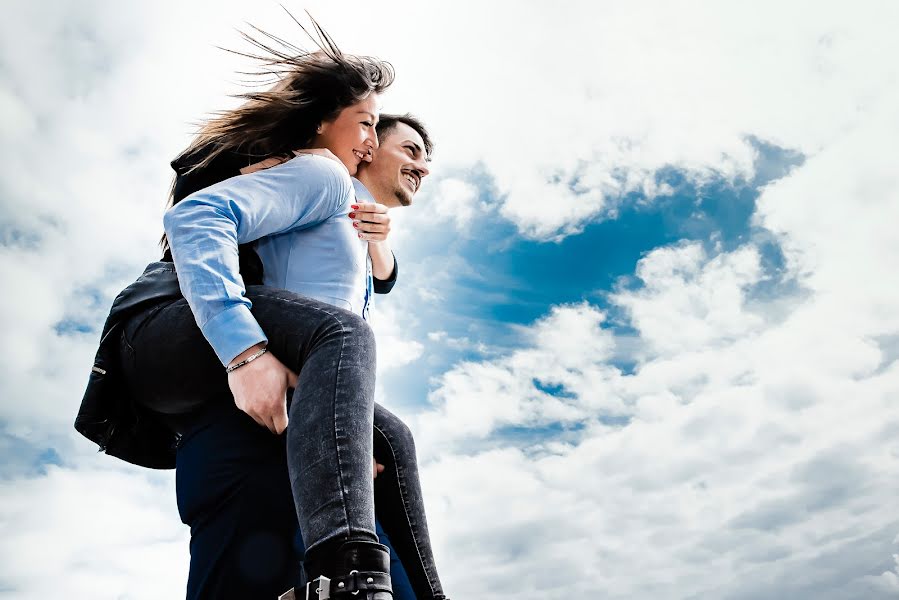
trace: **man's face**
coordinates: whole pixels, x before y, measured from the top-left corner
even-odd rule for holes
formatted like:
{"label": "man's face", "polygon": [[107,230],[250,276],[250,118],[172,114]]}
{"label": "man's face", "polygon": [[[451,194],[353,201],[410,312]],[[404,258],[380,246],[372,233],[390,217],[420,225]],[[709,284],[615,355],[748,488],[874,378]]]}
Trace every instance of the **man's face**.
{"label": "man's face", "polygon": [[430,173],[426,163],[425,146],[420,134],[407,124],[399,122],[381,142],[370,164],[363,163],[359,169],[358,176],[360,180],[379,202],[389,207],[410,206],[414,195],[420,188],[422,180]]}

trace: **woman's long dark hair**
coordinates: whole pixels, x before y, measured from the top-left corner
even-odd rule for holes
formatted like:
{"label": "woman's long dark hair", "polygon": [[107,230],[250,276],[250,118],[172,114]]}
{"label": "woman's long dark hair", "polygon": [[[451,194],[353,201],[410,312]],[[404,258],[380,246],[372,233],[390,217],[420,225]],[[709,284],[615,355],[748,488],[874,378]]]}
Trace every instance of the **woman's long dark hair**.
{"label": "woman's long dark hair", "polygon": [[[372,57],[344,54],[318,23],[310,17],[314,30],[314,36],[288,11],[289,15],[319,49],[313,52],[307,51],[261,29],[251,26],[261,38],[240,31],[243,38],[257,48],[259,52],[227,51],[259,61],[261,70],[250,75],[273,78],[278,82],[267,91],[253,91],[234,95],[247,101],[235,109],[217,113],[202,125],[195,139],[172,163],[179,176],[204,169],[224,153],[234,153],[252,159],[247,164],[268,158],[293,156],[290,151],[309,147],[321,123],[335,118],[341,110],[362,100],[372,93],[382,93],[395,80],[392,64]],[[167,205],[173,205],[182,198],[174,198],[174,185]],[[168,249],[167,238],[163,235],[161,242],[164,251]]]}

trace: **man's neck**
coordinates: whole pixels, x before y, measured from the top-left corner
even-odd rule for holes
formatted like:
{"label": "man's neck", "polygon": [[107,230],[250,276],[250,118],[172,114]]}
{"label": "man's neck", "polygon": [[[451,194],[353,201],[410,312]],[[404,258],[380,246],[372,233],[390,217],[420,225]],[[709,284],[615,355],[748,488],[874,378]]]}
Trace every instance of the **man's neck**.
{"label": "man's neck", "polygon": [[[356,188],[357,196],[357,200],[359,199],[358,196],[363,192],[367,196],[370,196],[375,202],[379,203],[383,203],[381,199],[376,196],[373,192],[371,187],[366,183],[364,176],[360,177],[353,178],[354,186]],[[363,189],[360,193],[360,186]],[[369,199],[366,196],[365,201]]]}

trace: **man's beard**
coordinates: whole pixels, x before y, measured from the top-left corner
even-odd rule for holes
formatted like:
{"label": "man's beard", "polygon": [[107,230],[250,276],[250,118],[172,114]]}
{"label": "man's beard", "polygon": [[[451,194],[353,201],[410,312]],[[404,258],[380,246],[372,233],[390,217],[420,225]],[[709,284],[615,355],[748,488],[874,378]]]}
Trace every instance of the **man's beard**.
{"label": "man's beard", "polygon": [[401,188],[396,188],[394,194],[400,205],[405,207],[411,205],[412,201],[412,195],[407,191]]}

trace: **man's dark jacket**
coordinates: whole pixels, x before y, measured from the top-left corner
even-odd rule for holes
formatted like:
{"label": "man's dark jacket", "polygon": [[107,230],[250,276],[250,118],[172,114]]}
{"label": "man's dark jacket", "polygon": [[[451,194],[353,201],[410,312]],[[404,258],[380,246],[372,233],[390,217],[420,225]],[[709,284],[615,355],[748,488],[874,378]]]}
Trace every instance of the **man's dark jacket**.
{"label": "man's dark jacket", "polygon": [[136,465],[158,469],[175,468],[176,435],[160,423],[133,401],[123,380],[119,356],[122,327],[129,318],[153,307],[182,298],[173,262],[155,262],[150,264],[139,278],[119,294],[113,304],[102,331],[101,339],[81,406],[75,421],[75,428],[87,438],[99,445],[101,451]]}

